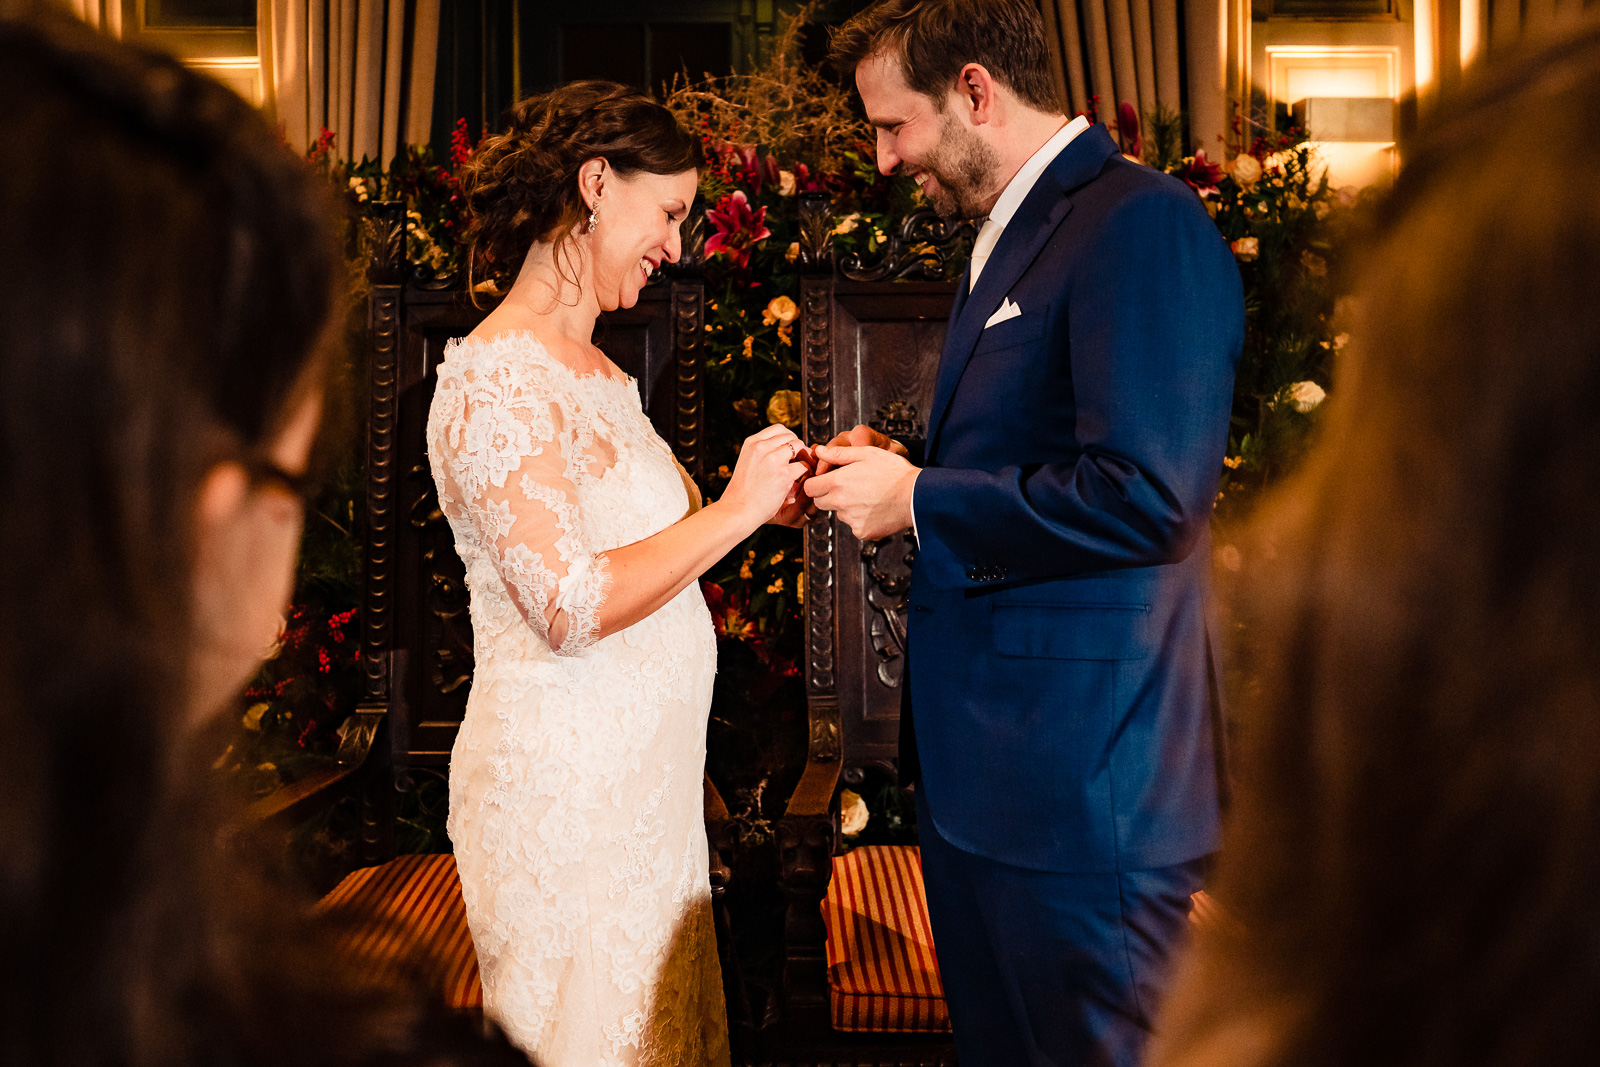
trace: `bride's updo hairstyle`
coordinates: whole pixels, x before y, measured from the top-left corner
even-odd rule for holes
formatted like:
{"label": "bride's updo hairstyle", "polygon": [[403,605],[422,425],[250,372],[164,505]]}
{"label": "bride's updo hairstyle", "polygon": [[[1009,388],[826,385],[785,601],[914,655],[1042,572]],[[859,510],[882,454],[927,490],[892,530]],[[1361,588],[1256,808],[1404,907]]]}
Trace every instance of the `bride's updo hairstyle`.
{"label": "bride's updo hairstyle", "polygon": [[554,240],[557,263],[566,263],[562,249],[572,232],[589,214],[577,181],[579,169],[590,160],[603,157],[622,178],[641,172],[671,176],[698,167],[702,159],[699,140],[679,124],[668,108],[622,85],[606,81],[578,81],[522,101],[510,108],[506,130],[483,140],[466,167],[461,182],[471,219],[464,235],[469,247],[469,275],[499,276],[515,272],[534,243]]}

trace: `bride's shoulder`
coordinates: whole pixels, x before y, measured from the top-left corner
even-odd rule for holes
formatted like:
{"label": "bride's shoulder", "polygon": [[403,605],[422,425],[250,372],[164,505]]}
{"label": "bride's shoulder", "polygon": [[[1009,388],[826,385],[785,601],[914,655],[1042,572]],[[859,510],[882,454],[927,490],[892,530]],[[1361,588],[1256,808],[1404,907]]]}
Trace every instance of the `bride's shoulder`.
{"label": "bride's shoulder", "polygon": [[555,373],[561,367],[538,336],[523,330],[504,330],[493,333],[475,333],[448,341],[438,371],[438,388],[469,387],[479,383],[480,388],[494,383],[537,392],[554,392],[559,379]]}

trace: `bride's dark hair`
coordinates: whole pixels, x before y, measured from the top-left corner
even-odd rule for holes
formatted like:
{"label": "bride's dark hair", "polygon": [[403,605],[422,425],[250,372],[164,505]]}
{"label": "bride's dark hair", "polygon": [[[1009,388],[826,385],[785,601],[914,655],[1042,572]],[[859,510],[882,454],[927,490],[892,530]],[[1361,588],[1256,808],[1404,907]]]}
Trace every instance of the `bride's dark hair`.
{"label": "bride's dark hair", "polygon": [[61,15],[0,22],[0,345],[0,813],[0,1063],[159,1065],[393,1063],[416,1044],[422,1002],[358,990],[306,917],[307,900],[279,895],[241,855],[221,854],[217,829],[229,812],[207,789],[206,740],[189,719],[186,678],[192,644],[190,523],[200,483],[213,463],[272,443],[301,398],[322,390],[330,333],[340,319],[344,262],[333,240],[332,195],[244,100],[174,60],[112,41]]}
{"label": "bride's dark hair", "polygon": [[534,242],[556,241],[558,256],[571,232],[589,214],[576,181],[580,167],[589,160],[603,157],[618,174],[677,174],[700,166],[702,155],[699,139],[680,126],[668,108],[624,86],[608,81],[579,81],[521,101],[510,109],[504,131],[484,139],[465,168],[461,181],[470,219],[464,238],[469,247],[469,275],[503,275],[516,271]]}

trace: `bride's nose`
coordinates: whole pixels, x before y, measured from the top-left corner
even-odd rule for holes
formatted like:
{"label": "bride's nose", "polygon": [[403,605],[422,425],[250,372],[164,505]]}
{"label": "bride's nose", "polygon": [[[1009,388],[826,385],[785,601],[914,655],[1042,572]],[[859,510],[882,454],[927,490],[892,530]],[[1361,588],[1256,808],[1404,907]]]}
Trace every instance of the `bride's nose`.
{"label": "bride's nose", "polygon": [[666,244],[662,248],[666,261],[672,263],[678,263],[681,253],[681,236],[675,227],[669,233]]}

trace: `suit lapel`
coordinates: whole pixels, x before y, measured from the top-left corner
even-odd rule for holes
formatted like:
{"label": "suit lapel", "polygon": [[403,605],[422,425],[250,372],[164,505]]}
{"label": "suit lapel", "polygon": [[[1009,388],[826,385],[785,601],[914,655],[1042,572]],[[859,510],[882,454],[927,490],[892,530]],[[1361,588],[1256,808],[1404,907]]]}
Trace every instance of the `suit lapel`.
{"label": "suit lapel", "polygon": [[[1068,144],[1039,178],[1006,227],[969,296],[966,289],[971,267],[963,274],[949,322],[927,426],[927,457],[932,457],[937,436],[958,383],[987,322],[1072,208],[1068,194],[1097,175],[1117,146],[1103,126],[1095,124]],[[1023,308],[1024,315],[1039,310]]]}

